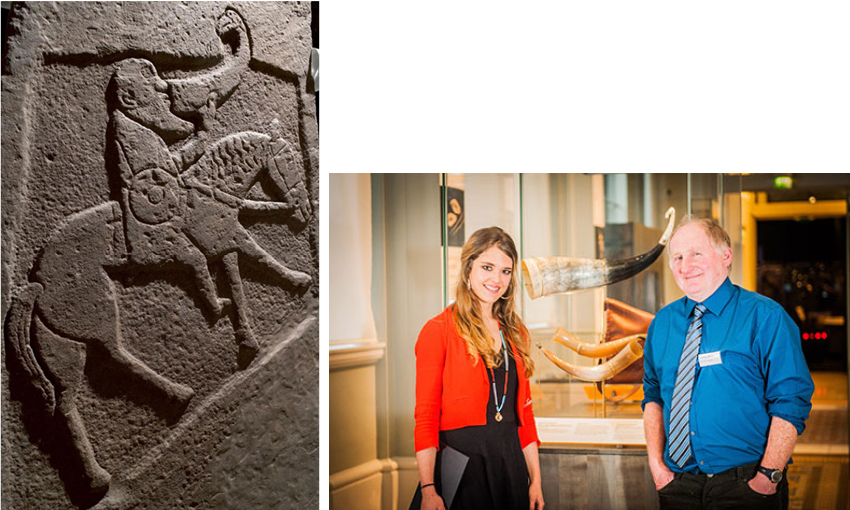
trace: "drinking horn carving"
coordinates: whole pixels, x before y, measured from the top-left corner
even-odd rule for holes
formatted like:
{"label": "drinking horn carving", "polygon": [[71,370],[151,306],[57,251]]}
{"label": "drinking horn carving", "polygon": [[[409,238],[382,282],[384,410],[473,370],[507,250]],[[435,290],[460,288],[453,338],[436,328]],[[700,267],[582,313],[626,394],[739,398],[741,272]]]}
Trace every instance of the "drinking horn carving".
{"label": "drinking horn carving", "polygon": [[228,98],[241,82],[244,73],[248,70],[252,52],[251,43],[245,23],[241,16],[231,8],[227,8],[216,24],[216,31],[226,49],[223,60],[212,68],[196,74],[181,78],[168,79],[172,98],[172,109],[176,114],[193,115],[199,112],[205,119],[214,118],[216,109]]}
{"label": "drinking horn carving", "polygon": [[[611,342],[598,345],[585,344],[574,337],[568,334],[570,338],[559,336],[562,330],[560,327],[553,340],[570,348],[576,352],[583,355],[589,351],[597,350],[602,357],[616,352],[612,343],[621,347],[618,353],[609,360],[602,364],[590,367],[573,365],[561,359],[543,347],[539,347],[544,355],[558,367],[577,378],[587,381],[597,382],[606,380],[616,375],[642,356],[643,348],[640,342],[645,339],[645,335],[634,335]],[[575,345],[574,339],[579,345]]]}
{"label": "drinking horn carving", "polygon": [[591,259],[564,257],[550,257],[530,258],[522,260],[522,270],[526,291],[532,299],[554,294],[594,288],[619,282],[635,275],[648,267],[659,257],[671,236],[675,219],[675,210],[672,206],[666,211],[665,218],[669,218],[667,228],[655,247],[643,254],[625,259],[610,261],[603,259]]}

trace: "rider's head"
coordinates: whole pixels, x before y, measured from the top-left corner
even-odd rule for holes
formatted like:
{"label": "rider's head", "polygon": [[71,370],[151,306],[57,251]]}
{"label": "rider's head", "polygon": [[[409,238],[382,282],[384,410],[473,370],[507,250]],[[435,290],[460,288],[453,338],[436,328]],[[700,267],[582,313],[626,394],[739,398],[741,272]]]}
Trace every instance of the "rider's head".
{"label": "rider's head", "polygon": [[165,138],[183,138],[194,132],[194,125],[174,115],[171,110],[171,102],[168,92],[168,83],[159,77],[153,64],[149,60],[138,58],[124,59],[116,65],[110,86],[114,95],[112,99],[116,108],[132,119],[153,130]]}

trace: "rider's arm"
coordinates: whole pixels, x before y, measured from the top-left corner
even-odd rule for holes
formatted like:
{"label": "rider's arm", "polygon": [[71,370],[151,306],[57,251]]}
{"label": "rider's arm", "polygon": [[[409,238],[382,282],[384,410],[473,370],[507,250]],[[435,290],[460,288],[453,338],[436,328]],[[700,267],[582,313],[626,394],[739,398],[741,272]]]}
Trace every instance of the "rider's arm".
{"label": "rider's arm", "polygon": [[182,173],[199,159],[205,151],[209,142],[209,136],[206,131],[202,130],[189,137],[185,143],[176,150],[171,153],[172,158],[178,168],[178,172]]}

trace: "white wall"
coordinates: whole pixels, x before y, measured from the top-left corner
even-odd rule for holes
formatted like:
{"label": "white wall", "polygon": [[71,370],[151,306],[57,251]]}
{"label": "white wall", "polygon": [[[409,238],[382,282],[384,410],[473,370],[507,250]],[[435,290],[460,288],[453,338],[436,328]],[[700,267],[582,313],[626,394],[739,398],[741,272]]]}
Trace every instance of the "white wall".
{"label": "white wall", "polygon": [[372,253],[371,196],[370,174],[329,174],[329,265],[328,278],[329,300],[329,338],[332,343],[346,341],[375,341],[376,334],[371,304]]}

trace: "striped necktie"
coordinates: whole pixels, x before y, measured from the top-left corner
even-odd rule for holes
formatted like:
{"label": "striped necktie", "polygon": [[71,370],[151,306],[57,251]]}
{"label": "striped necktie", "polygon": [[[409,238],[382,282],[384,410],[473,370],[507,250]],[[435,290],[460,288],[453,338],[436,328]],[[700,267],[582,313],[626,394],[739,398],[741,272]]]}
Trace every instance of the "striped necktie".
{"label": "striped necktie", "polygon": [[671,458],[680,468],[691,455],[689,418],[692,392],[694,383],[696,362],[698,356],[702,332],[702,317],[706,309],[701,303],[694,308],[692,319],[680,359],[671,407],[669,433],[668,438],[669,454]]}

